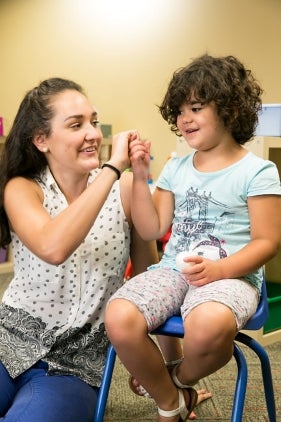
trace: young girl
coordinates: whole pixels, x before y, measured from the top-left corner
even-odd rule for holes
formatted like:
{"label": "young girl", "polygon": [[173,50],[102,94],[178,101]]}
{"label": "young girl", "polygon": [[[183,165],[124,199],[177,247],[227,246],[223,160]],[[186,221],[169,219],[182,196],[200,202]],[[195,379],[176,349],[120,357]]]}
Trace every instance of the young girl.
{"label": "young girl", "polygon": [[[106,330],[121,360],[129,371],[155,400],[158,407],[158,422],[170,422],[185,421],[196,403],[196,392],[191,386],[225,365],[233,356],[233,342],[236,334],[254,313],[258,305],[262,281],[262,266],[276,254],[280,243],[281,212],[281,189],[277,168],[272,162],[261,159],[245,149],[243,145],[253,137],[261,104],[261,90],[251,71],[246,69],[241,62],[232,56],[218,58],[205,55],[196,59],[189,65],[175,72],[160,108],[160,112],[176,134],[184,137],[189,146],[195,149],[194,153],[181,158],[173,158],[167,162],[157,182],[157,186],[152,199],[145,181],[149,164],[149,143],[135,138],[130,144],[130,158],[134,176],[132,196],[132,217],[141,236],[146,240],[159,238],[165,234],[172,223],[172,233],[160,263],[151,267],[148,271],[131,279],[110,299],[106,314]],[[171,377],[164,363],[161,354],[147,333],[161,325],[170,315],[182,314],[186,334],[183,341],[183,360],[173,368]],[[188,252],[189,257],[184,258],[184,267],[181,271],[176,265],[176,256],[183,251]]]}

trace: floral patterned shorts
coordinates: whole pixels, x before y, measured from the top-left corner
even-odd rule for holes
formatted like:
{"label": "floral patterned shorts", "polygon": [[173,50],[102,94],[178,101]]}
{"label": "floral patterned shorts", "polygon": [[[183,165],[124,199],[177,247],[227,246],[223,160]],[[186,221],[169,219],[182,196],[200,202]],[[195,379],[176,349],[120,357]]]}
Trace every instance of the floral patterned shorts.
{"label": "floral patterned shorts", "polygon": [[183,319],[198,305],[208,302],[217,302],[225,305],[232,310],[237,324],[237,330],[241,329],[255,312],[259,302],[259,293],[257,288],[246,281],[242,279],[227,279],[215,281],[200,287],[189,286],[180,272],[166,268],[157,268],[149,270],[134,277],[127,281],[110,299],[110,301],[119,298],[128,300],[135,304],[147,321],[148,331],[151,331],[163,323],[169,316],[182,314]]}

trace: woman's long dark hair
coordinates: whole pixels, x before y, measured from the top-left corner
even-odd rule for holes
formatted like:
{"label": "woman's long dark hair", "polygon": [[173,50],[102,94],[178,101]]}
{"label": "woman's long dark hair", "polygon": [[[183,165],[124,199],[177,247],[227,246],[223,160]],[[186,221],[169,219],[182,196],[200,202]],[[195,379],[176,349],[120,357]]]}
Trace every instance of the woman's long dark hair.
{"label": "woman's long dark hair", "polygon": [[5,142],[0,161],[0,246],[5,247],[10,243],[11,238],[8,221],[4,206],[4,189],[9,180],[15,177],[20,176],[33,179],[39,176],[42,170],[47,164],[45,155],[37,149],[33,142],[35,135],[42,133],[49,137],[51,131],[51,120],[54,115],[54,111],[51,104],[51,99],[56,95],[66,90],[75,90],[83,94],[83,90],[80,85],[70,80],[59,78],[51,78],[41,82],[38,86],[27,92],[21,103],[10,131]]}

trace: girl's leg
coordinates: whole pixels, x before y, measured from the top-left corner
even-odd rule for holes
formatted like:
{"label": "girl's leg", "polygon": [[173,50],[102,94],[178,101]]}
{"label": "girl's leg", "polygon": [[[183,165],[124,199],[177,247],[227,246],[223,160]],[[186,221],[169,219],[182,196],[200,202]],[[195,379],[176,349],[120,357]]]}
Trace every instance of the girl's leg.
{"label": "girl's leg", "polygon": [[[127,369],[140,383],[154,399],[159,407],[164,410],[176,409],[179,405],[179,395],[167,369],[161,353],[158,347],[148,335],[148,331],[152,330],[165,321],[167,317],[179,311],[180,306],[184,299],[188,286],[178,273],[166,270],[151,270],[130,280],[114,295],[108,305],[105,319],[107,332],[116,352]],[[185,397],[187,406],[189,401],[189,395],[186,390]],[[178,416],[166,420],[169,421],[178,421]],[[161,421],[166,419],[159,416],[157,420]]]}
{"label": "girl's leg", "polygon": [[209,302],[198,306],[189,313],[184,322],[185,332],[185,336],[183,344],[184,350],[184,360],[179,366],[177,372],[178,379],[184,384],[193,385],[203,378],[213,373],[227,364],[233,355],[233,343],[236,333],[236,324],[234,316],[231,310],[224,305],[216,302]]}
{"label": "girl's leg", "polygon": [[182,343],[180,339],[175,337],[171,337],[162,335],[157,335],[157,340],[166,363],[172,362],[181,359],[183,356]]}
{"label": "girl's leg", "polygon": [[46,369],[40,368],[32,368],[18,378],[18,391],[10,408],[4,418],[0,418],[6,422],[62,422],[60,421],[69,422],[91,422],[93,418],[94,410],[96,403],[98,390],[91,387],[77,377],[73,376],[47,376]]}
{"label": "girl's leg", "polygon": [[182,308],[182,312],[184,320],[185,336],[183,344],[184,350],[184,360],[177,370],[177,375],[180,381],[184,384],[186,383],[192,385],[200,379],[213,373],[224,366],[230,360],[233,355],[233,342],[237,333],[254,313],[257,307],[259,299],[257,289],[247,282],[240,280],[233,279],[229,280],[220,280],[198,288],[190,288]]}
{"label": "girl's leg", "polygon": [[[166,336],[162,335],[157,335],[156,337],[167,368],[171,374],[172,369],[176,364],[180,363],[183,358],[183,353],[181,341],[179,338]],[[139,382],[137,379],[131,376],[129,379],[129,383],[130,387],[135,394],[142,396],[151,398],[147,392]]]}
{"label": "girl's leg", "polygon": [[[181,339],[175,337],[171,337],[162,335],[158,335],[157,340],[168,370],[171,374],[174,367],[183,360],[183,355],[182,344]],[[150,397],[147,392],[135,377],[130,377],[130,386],[135,393],[142,396]],[[197,394],[198,392],[197,406],[204,401],[212,397],[212,393],[207,391],[206,389],[201,389],[197,390]],[[196,412],[192,411],[189,417],[190,420],[196,419]]]}
{"label": "girl's leg", "polygon": [[[169,373],[166,367],[161,353],[158,347],[147,334],[147,323],[141,312],[137,309],[135,305],[128,301],[123,299],[115,299],[109,303],[107,315],[107,331],[110,339],[120,359],[133,377],[137,379],[146,390],[154,399],[159,407],[165,410],[176,409],[178,406],[178,395]],[[112,322],[111,315],[114,316],[114,328]]]}

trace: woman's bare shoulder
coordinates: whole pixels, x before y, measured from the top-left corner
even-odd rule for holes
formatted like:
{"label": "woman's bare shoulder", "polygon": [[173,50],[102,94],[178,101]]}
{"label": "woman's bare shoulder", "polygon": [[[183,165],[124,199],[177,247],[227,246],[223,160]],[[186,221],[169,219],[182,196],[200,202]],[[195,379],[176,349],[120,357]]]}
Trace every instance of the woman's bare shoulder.
{"label": "woman's bare shoulder", "polygon": [[18,195],[23,193],[33,195],[31,194],[39,195],[41,199],[43,196],[43,194],[41,189],[38,183],[32,179],[30,179],[20,176],[18,176],[11,179],[10,179],[5,187],[5,197],[8,196],[13,195],[14,193]]}

